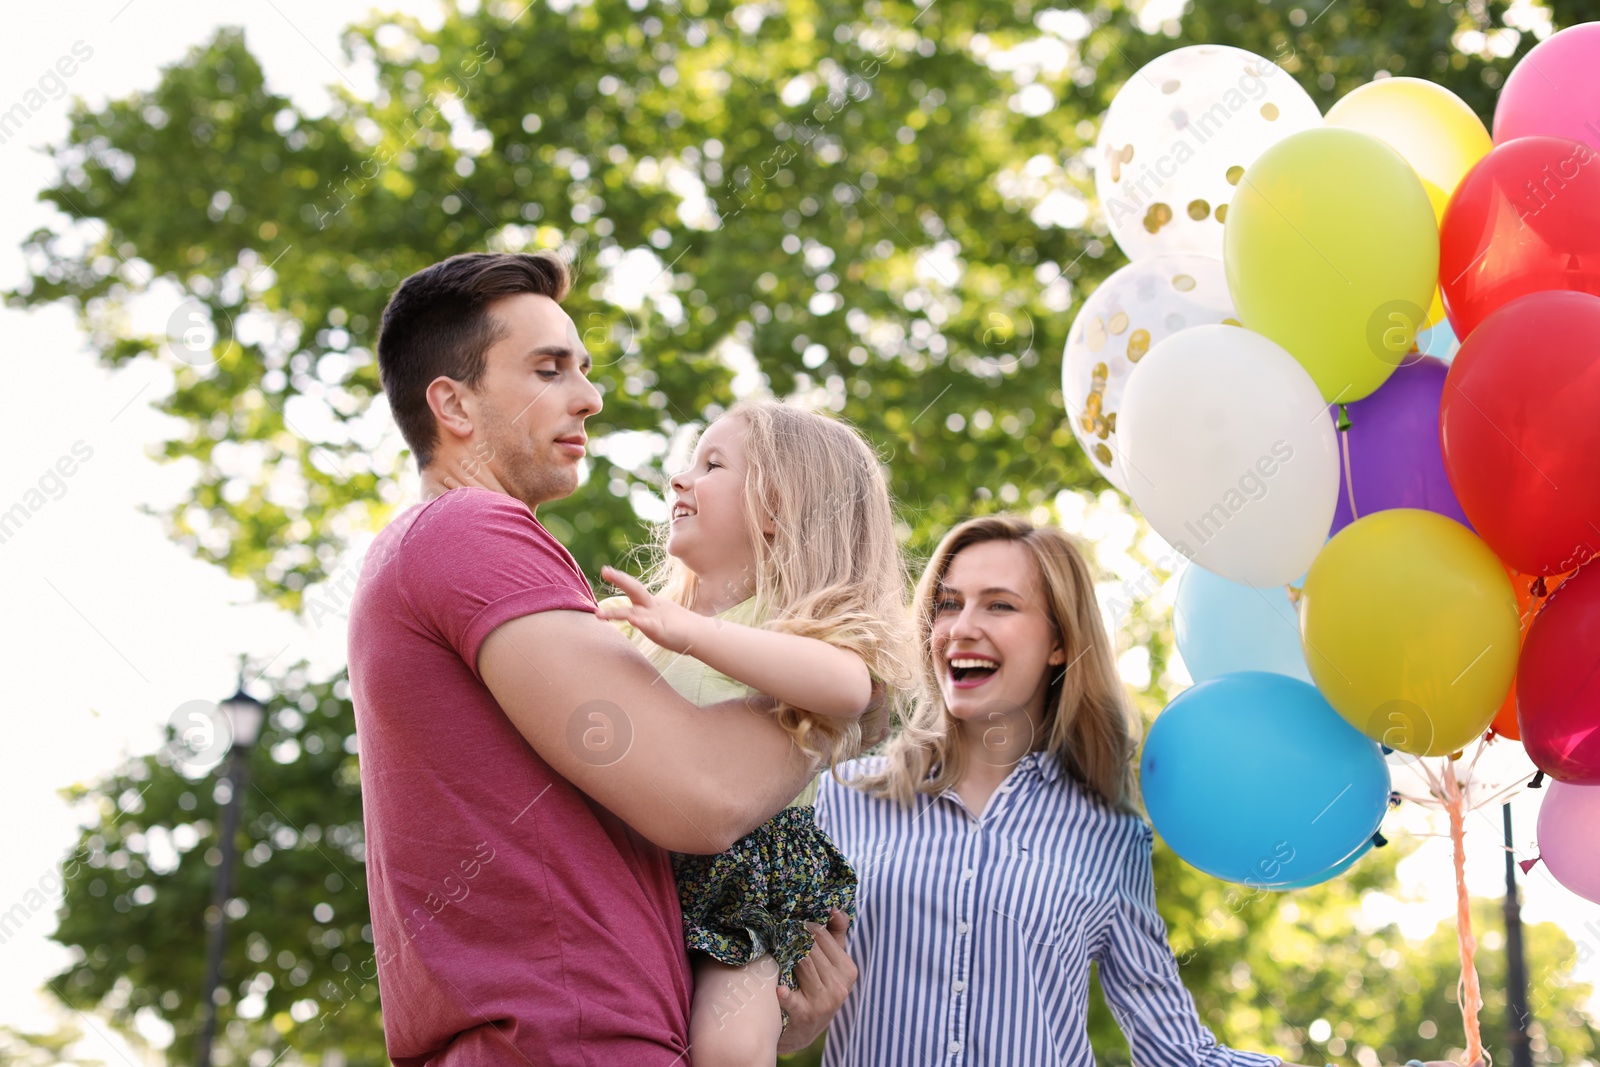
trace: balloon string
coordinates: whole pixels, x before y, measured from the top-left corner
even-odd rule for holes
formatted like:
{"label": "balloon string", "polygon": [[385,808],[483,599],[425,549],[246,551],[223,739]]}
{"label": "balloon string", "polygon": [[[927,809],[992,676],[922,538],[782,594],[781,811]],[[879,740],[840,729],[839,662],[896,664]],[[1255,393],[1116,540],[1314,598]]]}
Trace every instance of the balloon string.
{"label": "balloon string", "polygon": [[[1360,518],[1356,505],[1353,488],[1353,472],[1351,464],[1348,441],[1348,419],[1341,417],[1341,426],[1338,433],[1345,474],[1345,482],[1352,523]],[[1341,416],[1343,416],[1343,408],[1341,404]]]}
{"label": "balloon string", "polygon": [[1457,894],[1457,924],[1461,974],[1458,984],[1458,1000],[1462,1015],[1467,1044],[1466,1057],[1467,1064],[1474,1064],[1485,1058],[1478,1017],[1482,1004],[1479,980],[1474,961],[1477,944],[1472,932],[1469,898],[1465,880],[1464,823],[1464,802],[1452,765],[1446,764],[1442,776],[1445,788],[1453,849]]}

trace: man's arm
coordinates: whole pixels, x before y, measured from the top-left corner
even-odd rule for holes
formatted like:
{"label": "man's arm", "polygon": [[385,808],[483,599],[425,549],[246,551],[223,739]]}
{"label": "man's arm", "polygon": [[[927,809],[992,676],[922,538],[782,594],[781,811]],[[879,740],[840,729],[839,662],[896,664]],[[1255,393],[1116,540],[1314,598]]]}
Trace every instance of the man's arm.
{"label": "man's arm", "polygon": [[779,811],[801,791],[815,769],[772,718],[737,700],[700,708],[681,698],[615,628],[587,611],[553,610],[518,617],[498,626],[481,644],[477,669],[493,696],[525,739],[551,767],[654,843],[673,851],[704,854],[721,852]]}

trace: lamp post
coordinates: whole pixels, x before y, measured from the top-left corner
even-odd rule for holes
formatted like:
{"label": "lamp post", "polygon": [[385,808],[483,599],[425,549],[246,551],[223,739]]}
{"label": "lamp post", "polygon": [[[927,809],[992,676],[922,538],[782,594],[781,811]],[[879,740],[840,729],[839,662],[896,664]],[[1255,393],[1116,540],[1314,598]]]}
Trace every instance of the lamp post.
{"label": "lamp post", "polygon": [[1506,889],[1504,901],[1504,915],[1506,923],[1508,1039],[1511,1049],[1513,1067],[1532,1067],[1528,1028],[1531,1018],[1527,1005],[1527,985],[1519,902],[1515,874],[1511,805],[1508,800],[1503,806],[1503,824],[1505,843],[1505,867]]}
{"label": "lamp post", "polygon": [[265,717],[266,707],[244,691],[242,671],[238,691],[219,705],[232,732],[226,776],[230,791],[223,807],[220,841],[221,857],[215,879],[212,907],[208,910],[207,953],[203,998],[205,1019],[198,1041],[197,1062],[200,1067],[210,1067],[212,1046],[216,1028],[216,991],[219,985],[224,943],[225,908],[230,895],[241,794],[246,781],[247,769],[246,757],[256,741]]}

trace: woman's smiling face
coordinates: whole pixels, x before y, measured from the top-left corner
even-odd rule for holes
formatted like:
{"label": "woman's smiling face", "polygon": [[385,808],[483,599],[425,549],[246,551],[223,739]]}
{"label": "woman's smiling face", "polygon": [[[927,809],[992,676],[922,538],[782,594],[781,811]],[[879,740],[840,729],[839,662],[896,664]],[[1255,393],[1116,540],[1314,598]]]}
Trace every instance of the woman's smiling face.
{"label": "woman's smiling face", "polygon": [[930,648],[941,694],[952,716],[967,723],[1023,711],[1037,724],[1041,717],[1052,670],[1066,659],[1048,610],[1037,566],[1021,544],[1005,541],[987,541],[965,547],[952,559],[935,600]]}

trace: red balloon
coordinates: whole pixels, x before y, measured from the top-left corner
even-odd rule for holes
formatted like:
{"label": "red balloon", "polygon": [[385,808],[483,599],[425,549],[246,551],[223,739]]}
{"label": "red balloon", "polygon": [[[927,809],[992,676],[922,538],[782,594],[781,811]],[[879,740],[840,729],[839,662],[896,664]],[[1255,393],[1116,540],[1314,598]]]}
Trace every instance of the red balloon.
{"label": "red balloon", "polygon": [[1600,564],[1584,566],[1551,595],[1535,617],[1519,659],[1516,687],[1521,740],[1532,762],[1556,780],[1581,785],[1600,785],[1600,653]]}
{"label": "red balloon", "polygon": [[1446,471],[1460,505],[1476,531],[1506,565],[1526,575],[1557,576],[1600,552],[1600,296],[1568,291],[1548,291],[1520,297],[1493,313],[1465,340],[1448,373],[1441,400],[1440,433]]}
{"label": "red balloon", "polygon": [[[1542,584],[1542,591],[1535,595],[1535,580],[1506,568],[1517,600],[1520,619],[1519,650],[1526,642],[1527,634],[1539,610],[1546,602],[1545,598],[1559,587],[1567,576],[1563,575],[1553,578],[1540,577],[1536,580]],[[1512,741],[1521,741],[1517,712],[1517,695],[1514,683],[1492,723],[1493,732]]]}
{"label": "red balloon", "polygon": [[1451,196],[1440,225],[1440,285],[1447,316],[1457,337],[1464,341],[1489,314],[1518,296],[1556,288],[1600,294],[1600,153],[1583,143],[1556,137],[1522,137],[1493,148],[1468,173]]}

